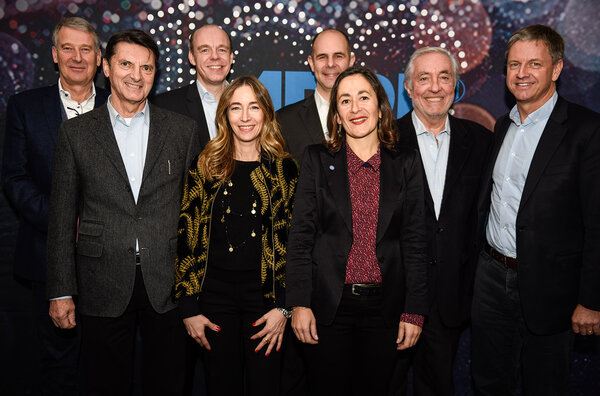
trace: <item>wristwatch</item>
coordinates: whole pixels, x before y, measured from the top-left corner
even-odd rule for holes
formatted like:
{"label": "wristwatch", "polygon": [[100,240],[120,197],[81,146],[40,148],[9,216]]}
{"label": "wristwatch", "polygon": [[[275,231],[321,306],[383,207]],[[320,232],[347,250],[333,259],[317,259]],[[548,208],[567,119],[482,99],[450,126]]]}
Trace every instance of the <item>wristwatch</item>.
{"label": "wristwatch", "polygon": [[290,319],[292,315],[292,310],[288,310],[284,308],[277,308],[278,311],[281,312],[286,319]]}

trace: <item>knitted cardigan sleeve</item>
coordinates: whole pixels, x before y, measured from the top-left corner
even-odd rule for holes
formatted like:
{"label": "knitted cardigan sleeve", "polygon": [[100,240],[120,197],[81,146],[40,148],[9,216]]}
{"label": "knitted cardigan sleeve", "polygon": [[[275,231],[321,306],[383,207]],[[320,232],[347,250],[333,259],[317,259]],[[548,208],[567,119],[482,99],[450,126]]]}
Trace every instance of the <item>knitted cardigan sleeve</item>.
{"label": "knitted cardigan sleeve", "polygon": [[175,263],[175,284],[173,290],[173,299],[178,300],[184,296],[196,296],[200,291],[205,268],[206,257],[208,252],[208,238],[206,230],[207,220],[210,215],[207,205],[207,194],[204,188],[204,179],[197,167],[197,158],[188,172],[182,196],[181,211],[179,217],[178,230],[177,253]]}

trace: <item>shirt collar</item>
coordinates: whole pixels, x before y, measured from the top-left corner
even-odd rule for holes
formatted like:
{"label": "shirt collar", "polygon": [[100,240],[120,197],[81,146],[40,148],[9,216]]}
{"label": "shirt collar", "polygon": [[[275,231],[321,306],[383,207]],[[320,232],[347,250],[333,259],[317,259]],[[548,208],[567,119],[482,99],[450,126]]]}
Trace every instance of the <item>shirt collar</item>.
{"label": "shirt collar", "polygon": [[558,99],[558,95],[556,91],[555,91],[551,98],[546,102],[539,108],[527,116],[525,120],[521,124],[521,118],[516,104],[511,110],[509,116],[513,123],[518,126],[525,125],[542,121],[547,120],[550,116]]}
{"label": "shirt collar", "polygon": [[[61,97],[64,97],[72,101],[70,92],[66,91],[63,87],[60,78],[58,80],[58,86]],[[81,102],[81,104],[83,104],[87,102],[93,98],[95,98],[96,94],[95,86],[92,82],[91,94],[87,99]]]}
{"label": "shirt collar", "polygon": [[370,159],[366,161],[362,161],[352,150],[348,144],[346,144],[347,155],[348,169],[350,173],[355,174],[359,169],[367,164],[376,172],[378,171],[381,163],[381,156],[380,145],[378,146],[377,151]]}
{"label": "shirt collar", "polygon": [[[422,134],[428,133],[431,132],[427,130],[424,124],[417,115],[415,111],[413,110],[411,114],[411,116],[417,137],[418,136]],[[446,115],[445,125],[443,130],[439,133],[445,133],[450,136],[450,124],[448,115]]]}
{"label": "shirt collar", "polygon": [[[129,126],[124,117],[120,115],[112,105],[110,101],[112,95],[110,95],[106,102],[107,106],[112,127],[114,128],[117,121],[122,123],[127,126]],[[131,118],[144,117],[144,125],[149,126],[150,121],[149,116],[150,110],[149,112],[148,100],[146,99],[145,105],[143,109],[138,113]]]}
{"label": "shirt collar", "polygon": [[324,107],[328,109],[330,104],[320,95],[316,89],[315,88],[314,94],[315,100],[317,107],[322,108]]}
{"label": "shirt collar", "polygon": [[[196,82],[199,94],[202,100],[216,102],[216,98],[213,94],[206,90],[206,89],[197,78]],[[229,81],[225,81],[225,86],[229,85]]]}

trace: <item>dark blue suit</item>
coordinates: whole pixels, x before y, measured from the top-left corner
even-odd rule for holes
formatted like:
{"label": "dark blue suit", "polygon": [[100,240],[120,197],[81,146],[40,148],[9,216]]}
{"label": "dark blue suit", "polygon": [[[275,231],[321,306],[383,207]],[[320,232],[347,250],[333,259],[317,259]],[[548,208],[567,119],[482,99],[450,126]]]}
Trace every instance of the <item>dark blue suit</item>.
{"label": "dark blue suit", "polygon": [[[64,394],[75,393],[76,374],[77,362],[79,355],[79,339],[76,331],[66,331],[55,328],[48,315],[48,302],[45,296],[46,244],[48,222],[49,200],[52,178],[55,145],[59,127],[63,120],[64,114],[57,84],[50,86],[31,90],[12,96],[8,101],[2,170],[2,184],[6,197],[18,216],[19,226],[15,252],[14,271],[15,275],[31,282],[34,295],[35,308],[39,321],[37,325],[42,347],[42,365],[41,380],[43,391],[49,394]],[[107,90],[96,88],[95,107],[105,103],[109,94]]]}

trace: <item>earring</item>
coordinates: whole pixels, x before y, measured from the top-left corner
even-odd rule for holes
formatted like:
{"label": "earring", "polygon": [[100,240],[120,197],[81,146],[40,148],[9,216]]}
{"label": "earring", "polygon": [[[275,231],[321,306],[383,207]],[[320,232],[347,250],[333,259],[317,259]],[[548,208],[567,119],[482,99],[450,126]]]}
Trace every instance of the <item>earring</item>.
{"label": "earring", "polygon": [[338,128],[337,132],[339,137],[342,137],[342,125],[340,124],[338,124]]}
{"label": "earring", "polygon": [[381,118],[378,118],[378,125],[377,129],[378,133],[378,136],[381,136],[382,135],[381,122]]}

